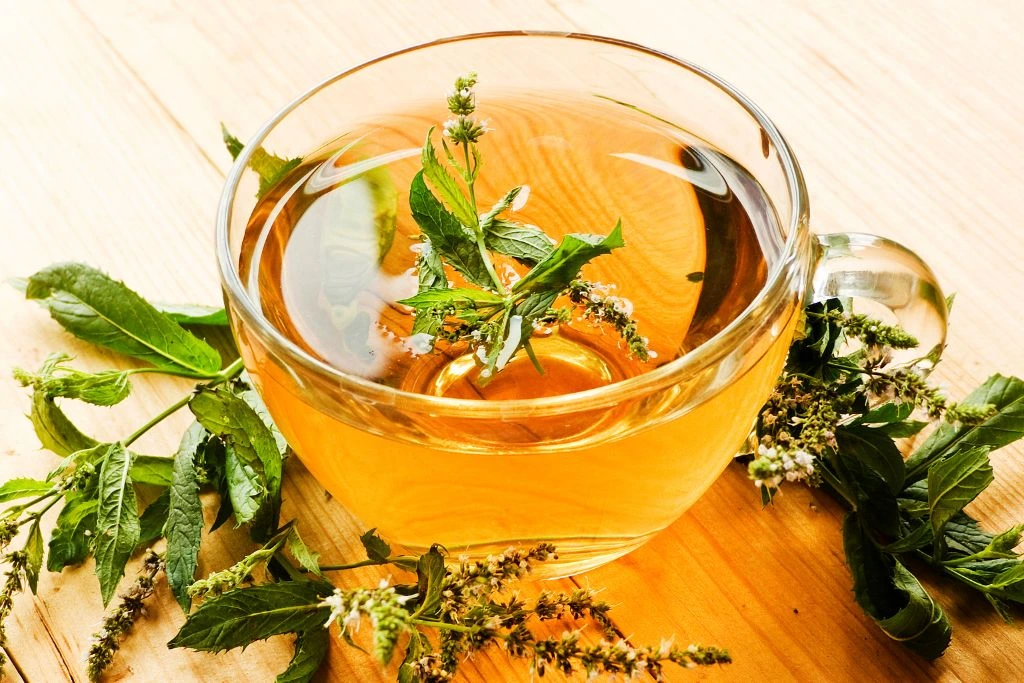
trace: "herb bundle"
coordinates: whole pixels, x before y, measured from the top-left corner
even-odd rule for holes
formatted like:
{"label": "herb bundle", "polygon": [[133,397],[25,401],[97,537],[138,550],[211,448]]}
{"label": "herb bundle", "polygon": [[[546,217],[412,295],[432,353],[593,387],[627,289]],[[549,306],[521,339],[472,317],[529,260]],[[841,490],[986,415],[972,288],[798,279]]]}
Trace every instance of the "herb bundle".
{"label": "herb bundle", "polygon": [[[939,657],[950,643],[952,630],[946,614],[915,576],[915,558],[981,594],[1008,623],[1010,619],[1007,603],[1024,603],[1024,557],[1013,550],[1022,540],[1024,523],[995,534],[983,530],[964,508],[994,481],[989,453],[1024,437],[1024,380],[995,374],[958,404],[951,403],[915,369],[934,365],[935,353],[916,364],[893,364],[893,351],[917,348],[917,340],[901,329],[845,310],[839,299],[809,305],[805,312],[805,332],[791,347],[785,371],[759,416],[755,431],[759,446],[747,467],[767,504],[785,481],[824,487],[848,508],[843,528],[844,547],[857,603],[888,634],[927,659]],[[914,437],[929,427],[932,432],[904,459],[898,441]]]}

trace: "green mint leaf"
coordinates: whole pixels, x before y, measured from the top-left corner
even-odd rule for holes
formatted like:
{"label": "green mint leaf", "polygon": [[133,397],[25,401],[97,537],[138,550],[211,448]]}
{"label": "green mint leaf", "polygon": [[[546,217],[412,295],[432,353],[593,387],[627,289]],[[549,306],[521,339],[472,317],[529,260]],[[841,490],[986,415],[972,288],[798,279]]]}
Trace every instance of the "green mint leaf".
{"label": "green mint leaf", "polygon": [[[260,511],[267,493],[266,489],[263,484],[261,474],[248,465],[244,464],[238,457],[235,448],[226,445],[225,452],[225,472],[226,484],[230,506],[226,507],[222,505],[221,512],[233,512],[238,525],[246,524],[254,520]],[[217,520],[223,524],[219,511]],[[215,521],[215,527],[220,525]]]}
{"label": "green mint leaf", "polygon": [[360,540],[366,552],[368,559],[382,564],[386,563],[391,555],[392,549],[390,545],[379,536],[375,528],[367,531],[360,536]]}
{"label": "green mint leaf", "polygon": [[62,509],[57,518],[55,527],[50,538],[46,564],[49,571],[60,572],[65,567],[79,564],[85,560],[88,555],[95,532],[98,504],[97,500],[78,496],[69,500]]}
{"label": "green mint leaf", "polygon": [[908,438],[916,435],[930,424],[924,421],[911,420],[907,420],[902,422],[896,422],[884,425],[877,428],[891,438],[895,439],[900,438]]}
{"label": "green mint leaf", "polygon": [[33,498],[52,491],[55,485],[51,482],[37,480],[29,478],[16,478],[7,481],[0,485],[0,503],[31,497]]}
{"label": "green mint leaf", "polygon": [[843,478],[852,487],[858,509],[862,511],[864,520],[871,528],[890,536],[897,536],[899,532],[899,506],[896,495],[903,481],[902,457],[891,439],[868,428],[860,426],[846,426],[836,429],[835,436],[838,446],[834,461]]}
{"label": "green mint leaf", "polygon": [[243,380],[251,387],[234,393],[238,396],[256,412],[270,431],[274,438],[275,443],[282,458],[285,458],[289,450],[287,442],[273,421],[265,404],[257,392],[253,389],[247,373],[243,373]]}
{"label": "green mint leaf", "polygon": [[1014,565],[996,575],[991,581],[989,588],[996,591],[998,596],[1018,602],[1024,602],[1024,563],[1018,560]]}
{"label": "green mint leaf", "polygon": [[904,463],[902,456],[892,439],[879,430],[861,426],[845,426],[836,430],[836,439],[845,461],[856,459],[860,464],[868,467],[880,476],[894,495],[900,492],[903,487],[905,474]]}
{"label": "green mint leaf", "polygon": [[443,263],[440,256],[430,243],[429,239],[424,238],[421,248],[416,260],[416,265],[418,281],[418,291],[422,292],[427,290],[448,288],[449,286]]}
{"label": "green mint leaf", "polygon": [[406,651],[401,665],[398,671],[397,678],[398,683],[418,683],[421,679],[417,676],[413,665],[426,654],[432,651],[432,647],[429,640],[426,635],[417,630],[412,630],[410,636]]}
{"label": "green mint leaf", "polygon": [[41,443],[42,447],[60,456],[68,456],[80,451],[87,451],[97,446],[98,442],[82,433],[67,417],[54,401],[41,392],[33,392],[30,418],[35,432]]}
{"label": "green mint leaf", "polygon": [[432,617],[436,615],[440,608],[444,577],[445,573],[444,556],[440,547],[435,545],[430,548],[428,552],[420,556],[417,565],[419,604],[415,613],[417,617],[423,616]]}
{"label": "green mint leaf", "polygon": [[72,360],[71,356],[61,353],[50,354],[37,374],[18,369],[14,369],[14,377],[23,386],[32,386],[34,391],[41,392],[51,398],[62,397],[81,400],[95,405],[106,406],[114,405],[125,399],[131,391],[128,371],[104,371],[97,373],[88,373],[63,365]]}
{"label": "green mint leaf", "polygon": [[434,249],[454,268],[465,277],[467,281],[480,287],[487,288],[493,285],[471,230],[463,225],[457,218],[446,210],[427,187],[421,170],[414,178],[411,184],[409,201],[413,217]]}
{"label": "green mint leaf", "polygon": [[222,437],[233,450],[237,459],[260,475],[262,485],[272,497],[280,493],[282,470],[282,457],[275,437],[259,413],[242,398],[221,387],[213,389],[205,388],[200,390],[190,402],[189,406],[199,422],[212,434]]}
{"label": "green mint leaf", "polygon": [[609,253],[614,249],[625,245],[622,236],[621,220],[606,237],[586,234],[572,234],[564,236],[558,246],[553,250],[513,286],[513,293],[535,293],[541,291],[562,291],[578,276],[583,266],[595,257]]}
{"label": "green mint leaf", "polygon": [[457,309],[477,309],[482,308],[486,309],[500,307],[504,304],[503,298],[489,291],[465,288],[451,288],[447,289],[433,289],[421,292],[411,297],[399,300],[395,302],[416,308],[453,307]]}
{"label": "green mint leaf", "polygon": [[904,421],[915,411],[915,405],[911,402],[894,402],[890,401],[876,407],[855,420],[855,424],[879,425],[896,423]]}
{"label": "green mint leaf", "polygon": [[[260,146],[254,151],[249,160],[249,168],[259,175],[259,188],[257,198],[261,197],[281,180],[286,175],[301,163],[301,158],[286,159],[267,152]],[[235,160],[244,148],[244,144],[227,130],[226,126],[222,125],[222,135],[226,148]]]}
{"label": "green mint leaf", "polygon": [[983,491],[994,480],[993,471],[988,457],[989,451],[987,445],[961,450],[931,465],[928,470],[927,479],[929,512],[935,541],[934,552],[934,559],[940,560],[945,549],[943,532],[948,521]]}
{"label": "green mint leaf", "polygon": [[1008,557],[1018,557],[1012,552],[1015,547],[1020,544],[1024,530],[1024,524],[1018,524],[995,536],[984,551],[992,555],[1002,555]]}
{"label": "green mint leaf", "polygon": [[492,207],[487,213],[480,217],[480,225],[485,234],[489,229],[500,214],[508,210],[512,205],[517,197],[524,190],[523,186],[518,186],[508,192],[497,202]]}
{"label": "green mint leaf", "polygon": [[911,532],[906,534],[901,538],[883,547],[885,552],[892,554],[904,553],[923,548],[933,543],[933,536],[931,527],[927,524],[918,524]]}
{"label": "green mint leaf", "polygon": [[319,604],[334,591],[331,585],[321,581],[285,581],[278,583],[231,590],[219,597],[207,600],[189,616],[184,625],[168,644],[170,648],[188,648],[199,651],[218,652],[239,647],[280,634],[322,630],[330,614],[330,609]]}
{"label": "green mint leaf", "polygon": [[319,554],[311,550],[301,538],[296,528],[292,526],[285,542],[288,551],[301,567],[315,574],[320,575],[319,562]]}
{"label": "green mint leaf", "polygon": [[30,589],[33,595],[37,593],[39,575],[42,565],[44,549],[44,543],[39,523],[40,519],[36,519],[32,524],[29,531],[24,548],[27,558],[25,572]]}
{"label": "green mint leaf", "polygon": [[983,552],[994,539],[993,535],[981,529],[977,521],[962,512],[954,515],[946,524],[944,532],[944,542],[947,550],[963,556],[968,556]]}
{"label": "green mint leaf", "polygon": [[873,620],[891,637],[900,641],[926,659],[934,659],[942,654],[950,642],[951,630],[948,618],[911,573],[890,555],[880,552],[863,530],[856,513],[849,513],[844,522],[843,537],[847,563],[853,576],[856,601]]}
{"label": "green mint leaf", "polygon": [[195,467],[197,453],[210,434],[197,422],[192,424],[184,434],[174,457],[172,482],[169,492],[169,506],[164,532],[167,542],[165,558],[168,583],[181,608],[187,613],[190,607],[191,600],[187,593],[188,586],[193,582],[196,571],[204,521],[202,504],[199,498],[199,484]]}
{"label": "green mint leaf", "polygon": [[99,503],[97,515],[95,548],[96,570],[99,580],[103,605],[107,605],[112,597],[123,574],[126,563],[134,550],[140,536],[140,524],[138,516],[136,499],[130,475],[131,456],[121,444],[112,444],[102,463],[99,480]]}
{"label": "green mint leaf", "polygon": [[139,517],[140,529],[139,538],[134,549],[138,552],[146,550],[150,545],[163,536],[163,532],[169,512],[169,490],[164,490],[159,496],[148,505]]}
{"label": "green mint leaf", "polygon": [[791,346],[787,360],[786,371],[791,374],[804,374],[827,381],[836,379],[837,375],[827,365],[835,356],[835,350],[843,338],[842,330],[834,316],[843,312],[843,307],[840,299],[833,298],[820,302],[816,302],[806,307],[804,314],[804,327],[801,338],[795,339]]}
{"label": "green mint leaf", "polygon": [[244,148],[244,143],[235,136],[230,133],[225,124],[221,123],[222,138],[228,151],[231,156],[232,160],[235,160]]}
{"label": "green mint leaf", "polygon": [[26,293],[27,298],[39,301],[66,330],[83,340],[148,362],[160,369],[179,372],[202,378],[215,376],[220,369],[221,361],[219,354],[210,346],[187,331],[122,283],[87,265],[75,263],[64,263],[51,266],[30,277]]}
{"label": "green mint leaf", "polygon": [[434,130],[433,126],[428,132],[423,148],[422,157],[423,174],[433,187],[453,216],[463,225],[467,227],[472,227],[478,225],[478,218],[472,205],[457,182],[438,161],[431,139]]}
{"label": "green mint leaf", "polygon": [[541,230],[534,226],[499,220],[495,220],[490,224],[485,233],[485,245],[491,250],[513,258],[527,265],[534,265],[546,258],[554,249],[554,244],[548,236]]}
{"label": "green mint leaf", "polygon": [[172,482],[173,459],[168,457],[134,454],[131,470],[132,481],[139,484],[146,484],[161,487],[169,487]]}
{"label": "green mint leaf", "polygon": [[966,406],[994,406],[997,412],[979,424],[974,426],[942,424],[912,455],[907,461],[907,468],[913,480],[924,477],[930,463],[945,456],[955,448],[964,449],[976,446],[987,446],[994,450],[1013,442],[1024,436],[1024,381],[1015,377],[1006,377],[998,374],[991,377],[960,403]]}
{"label": "green mint leaf", "polygon": [[327,628],[314,628],[297,634],[294,646],[294,653],[286,670],[276,677],[275,683],[307,683],[312,680],[328,654],[330,643],[330,633]]}
{"label": "green mint leaf", "polygon": [[202,326],[225,327],[229,325],[229,321],[226,309],[211,306],[194,304],[178,304],[154,302],[152,306],[178,324],[186,326]]}

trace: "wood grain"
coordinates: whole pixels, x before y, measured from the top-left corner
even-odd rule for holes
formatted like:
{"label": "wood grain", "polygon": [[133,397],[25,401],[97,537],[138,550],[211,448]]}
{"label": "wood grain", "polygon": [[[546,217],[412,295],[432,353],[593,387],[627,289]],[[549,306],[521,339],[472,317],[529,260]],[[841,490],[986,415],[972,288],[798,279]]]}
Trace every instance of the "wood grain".
{"label": "wood grain", "polygon": [[[1013,0],[984,3],[915,0],[903,3],[730,2],[441,0],[315,3],[158,1],[11,2],[0,30],[9,57],[0,63],[0,144],[8,171],[0,192],[6,215],[0,277],[23,275],[52,261],[74,258],[96,263],[153,298],[215,302],[219,298],[211,246],[213,210],[228,161],[219,140],[220,119],[246,135],[294,95],[331,73],[399,47],[448,34],[513,27],[579,30],[631,39],[705,64],[745,91],[775,119],[798,153],[811,191],[816,230],[861,230],[896,238],[918,251],[958,296],[948,351],[937,375],[957,397],[995,371],[1024,375],[1019,322],[1022,318],[1024,178],[1024,83],[1017,71],[1024,58],[1024,17]],[[837,506],[814,492],[791,490],[772,510],[761,511],[740,469],[730,469],[684,518],[639,552],[575,580],[607,588],[623,630],[643,641],[667,635],[731,647],[735,665],[694,675],[713,680],[1013,680],[1023,677],[1024,635],[941,580],[934,581],[956,625],[954,644],[937,664],[920,663],[878,632],[853,603],[840,545]],[[12,681],[84,680],[82,656],[103,612],[89,565],[41,578],[39,596],[17,601],[7,651],[15,663]],[[144,622],[120,654],[109,680],[271,680],[288,659],[288,643],[273,641],[215,657],[163,649],[183,618],[162,586]],[[35,366],[51,350],[66,349],[91,368],[112,367],[115,358],[75,342],[10,290],[0,296],[6,334],[0,337],[0,366]],[[337,561],[357,555],[357,525],[293,462],[285,493],[286,514],[299,517],[310,542]],[[27,420],[25,394],[8,382],[0,387],[0,477],[42,475],[55,460],[37,445]],[[187,389],[185,382],[139,382],[130,404],[110,410],[74,411],[102,437],[127,433]],[[1024,469],[1020,449],[1008,449],[995,457],[996,482],[973,510],[986,522],[999,527],[1024,518]],[[338,644],[322,680],[387,680],[369,660]],[[528,680],[527,673],[498,654],[474,658],[463,670],[463,680]],[[201,572],[221,568],[248,545],[243,537],[217,533],[204,543]],[[146,449],[171,452],[179,423],[147,435]],[[372,580],[371,571],[345,580]]]}

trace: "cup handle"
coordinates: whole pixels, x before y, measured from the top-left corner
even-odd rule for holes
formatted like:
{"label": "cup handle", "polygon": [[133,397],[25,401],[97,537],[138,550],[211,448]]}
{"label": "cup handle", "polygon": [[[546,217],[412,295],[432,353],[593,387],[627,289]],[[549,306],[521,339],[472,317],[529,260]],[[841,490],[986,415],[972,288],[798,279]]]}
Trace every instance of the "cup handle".
{"label": "cup handle", "polygon": [[924,373],[929,372],[937,362],[944,348],[947,328],[948,304],[933,272],[914,252],[889,239],[865,233],[834,233],[817,235],[820,252],[812,282],[813,302],[835,297],[840,298],[848,309],[878,318],[887,323],[896,323],[919,340],[918,348],[893,352],[894,362],[915,368]]}

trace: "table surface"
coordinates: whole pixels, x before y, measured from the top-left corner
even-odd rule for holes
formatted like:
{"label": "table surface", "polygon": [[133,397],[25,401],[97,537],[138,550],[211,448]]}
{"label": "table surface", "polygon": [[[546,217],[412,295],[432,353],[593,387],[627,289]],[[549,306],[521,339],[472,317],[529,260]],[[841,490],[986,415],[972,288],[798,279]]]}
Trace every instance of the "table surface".
{"label": "table surface", "polygon": [[[349,0],[319,3],[78,0],[6,1],[0,29],[0,155],[7,170],[0,192],[8,217],[1,228],[0,277],[23,276],[55,260],[78,259],[100,266],[152,298],[216,303],[219,297],[212,247],[213,212],[229,161],[220,141],[219,120],[246,137],[284,102],[323,77],[394,49],[450,34],[515,27],[586,31],[634,40],[708,66],[760,103],[787,135],[808,177],[816,231],[870,231],[909,244],[934,267],[946,291],[958,293],[946,357],[936,375],[957,398],[995,371],[1024,375],[1020,327],[1023,300],[1024,132],[1019,123],[1024,115],[1024,16],[1014,0],[999,2],[738,2],[511,0]],[[854,604],[838,531],[842,512],[824,493],[793,489],[764,512],[741,467],[735,466],[679,521],[640,551],[574,580],[606,589],[620,628],[640,642],[666,637],[727,646],[736,660],[730,667],[672,675],[672,680],[931,680],[999,680],[1024,676],[1024,636],[1019,625],[1005,626],[987,605],[939,579],[931,580],[955,625],[953,645],[938,662],[924,663],[884,636]],[[17,600],[7,646],[14,681],[84,680],[83,653],[103,613],[91,565],[41,577],[38,595]],[[110,671],[109,680],[271,681],[291,653],[285,638],[215,657],[163,648],[184,619],[162,583],[149,611]],[[73,340],[13,290],[1,288],[0,367],[35,367],[50,350],[68,349],[87,368],[115,367],[119,360]],[[293,461],[284,487],[285,516],[299,518],[306,539],[333,562],[356,556],[358,525]],[[42,475],[56,462],[31,433],[25,392],[9,381],[0,383],[0,477]],[[137,381],[135,394],[123,407],[76,411],[102,438],[126,434],[181,394],[185,383]],[[996,481],[972,509],[985,523],[1000,527],[1024,519],[1024,465],[1019,448],[995,455]],[[337,641],[322,680],[386,680],[368,658]],[[475,657],[462,668],[462,680],[529,680],[527,670],[494,653]],[[218,533],[205,542],[200,572],[221,568],[248,547],[243,536]],[[148,450],[171,452],[180,422],[147,435]],[[375,580],[370,570],[345,581]]]}

